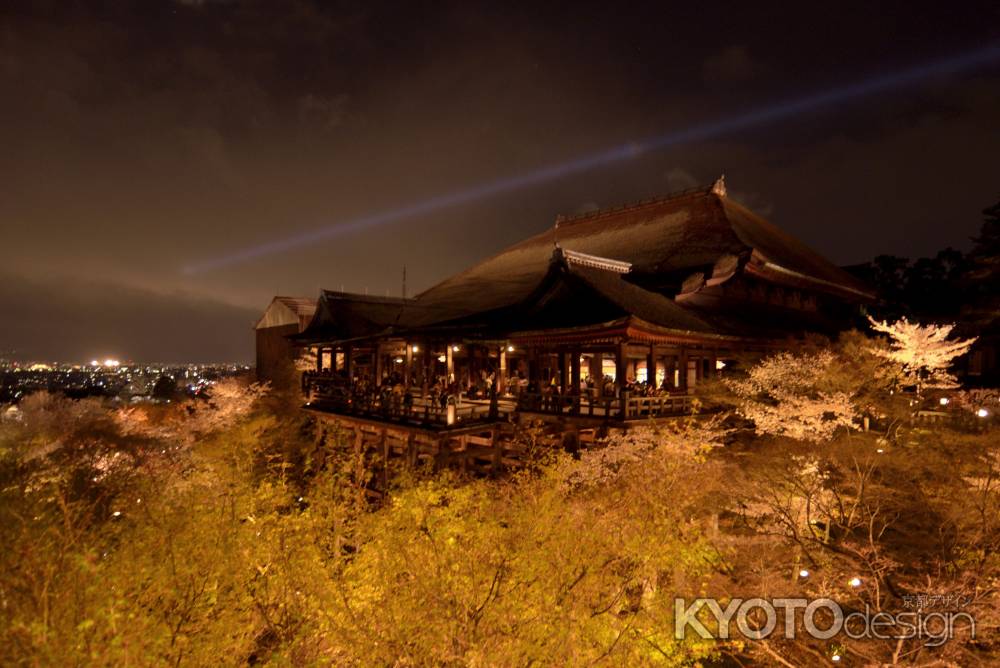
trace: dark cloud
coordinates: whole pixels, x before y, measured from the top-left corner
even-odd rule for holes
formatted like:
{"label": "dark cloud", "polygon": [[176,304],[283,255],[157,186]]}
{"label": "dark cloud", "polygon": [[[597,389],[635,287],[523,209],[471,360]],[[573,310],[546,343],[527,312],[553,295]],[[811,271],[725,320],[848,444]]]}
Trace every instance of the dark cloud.
{"label": "dark cloud", "polygon": [[256,310],[238,307],[194,295],[177,293],[159,294],[151,291],[73,279],[32,279],[0,273],[0,304],[4,325],[0,330],[0,356],[11,356],[17,359],[75,362],[111,357],[139,362],[248,362],[252,360]]}
{"label": "dark cloud", "polygon": [[[181,294],[259,309],[276,293],[312,295],[323,285],[398,294],[405,263],[411,293],[552,223],[556,214],[636,200],[726,176],[730,191],[837,262],[856,262],[882,251],[912,256],[963,243],[979,224],[978,211],[996,199],[1000,76],[997,66],[945,77],[694,144],[638,154],[629,161],[436,213],[350,234],[197,277],[183,275],[181,268],[252,246],[351,220],[620,145],[969,50],[1000,39],[1000,4],[983,2],[951,6],[920,2],[843,5],[737,3],[707,9],[696,4],[630,3],[625,10],[602,3],[541,6],[447,1],[430,5],[374,0],[368,3],[243,0],[228,2],[11,0],[0,7],[0,172],[0,229],[6,270],[38,281],[51,274],[161,294]],[[150,344],[175,357],[174,337],[147,332]]]}
{"label": "dark cloud", "polygon": [[712,85],[742,83],[750,81],[764,72],[764,66],[753,59],[745,46],[730,46],[712,55],[703,64],[703,75],[707,84]]}

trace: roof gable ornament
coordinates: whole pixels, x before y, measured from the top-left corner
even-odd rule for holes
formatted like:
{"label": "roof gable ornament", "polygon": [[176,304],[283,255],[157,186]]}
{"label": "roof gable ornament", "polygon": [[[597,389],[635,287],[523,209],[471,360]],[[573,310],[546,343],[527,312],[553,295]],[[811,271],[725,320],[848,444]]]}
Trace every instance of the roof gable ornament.
{"label": "roof gable ornament", "polygon": [[712,193],[720,197],[725,197],[727,193],[726,189],[725,180],[725,176],[723,173],[715,182],[712,187],[711,190]]}

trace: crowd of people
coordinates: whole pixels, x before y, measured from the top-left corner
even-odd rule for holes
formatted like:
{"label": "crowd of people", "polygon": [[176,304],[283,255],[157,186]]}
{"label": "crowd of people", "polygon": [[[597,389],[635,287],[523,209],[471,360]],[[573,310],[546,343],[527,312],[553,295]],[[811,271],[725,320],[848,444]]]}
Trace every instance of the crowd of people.
{"label": "crowd of people", "polygon": [[[494,401],[503,396],[511,397],[520,402],[538,396],[544,403],[558,397],[578,396],[587,401],[594,402],[621,397],[623,392],[635,397],[668,396],[672,388],[665,377],[661,384],[629,378],[621,387],[610,374],[602,377],[582,376],[577,393],[561,385],[556,375],[545,381],[531,381],[518,371],[497,384],[495,372],[485,370],[475,374],[465,374],[461,381],[442,375],[422,379],[413,377],[409,382],[398,372],[384,374],[380,382],[365,374],[355,375],[349,382],[344,371],[319,372],[320,376],[332,377],[343,382],[338,386],[334,383],[333,398],[351,404],[354,409],[396,416],[413,413],[416,395],[420,397],[419,411],[439,413],[446,411],[449,404],[460,405],[463,399]],[[311,372],[303,380],[304,385],[317,373]]]}

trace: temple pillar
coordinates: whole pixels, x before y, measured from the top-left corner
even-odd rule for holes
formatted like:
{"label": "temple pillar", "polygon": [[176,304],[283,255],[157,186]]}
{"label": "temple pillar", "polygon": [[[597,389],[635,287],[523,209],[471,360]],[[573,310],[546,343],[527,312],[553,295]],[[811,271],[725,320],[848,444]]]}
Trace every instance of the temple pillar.
{"label": "temple pillar", "polygon": [[597,352],[592,355],[590,362],[590,375],[597,387],[603,382],[604,373],[603,375],[603,353]]}
{"label": "temple pillar", "polygon": [[421,346],[422,374],[422,396],[427,397],[429,389],[432,383],[431,374],[432,365],[431,356],[431,345],[426,342]]}
{"label": "temple pillar", "polygon": [[450,343],[446,348],[446,370],[447,378],[449,383],[454,382],[455,378],[453,347]]}
{"label": "temple pillar", "polygon": [[566,361],[566,354],[560,349],[557,353],[557,374],[558,382],[564,394],[567,386],[566,378],[567,374]]}
{"label": "temple pillar", "polygon": [[678,356],[678,389],[686,392],[688,388],[688,360],[686,348],[681,348],[680,353]]}
{"label": "temple pillar", "polygon": [[656,388],[656,359],[653,345],[650,345],[646,357],[646,363],[647,385],[652,388]]}
{"label": "temple pillar", "polygon": [[616,352],[616,385],[622,389],[627,381],[627,346],[625,342],[621,342],[618,346]]}
{"label": "temple pillar", "polygon": [[404,357],[403,381],[404,387],[409,388],[412,377],[412,363],[413,359],[412,344],[408,341],[404,343],[405,348]]}
{"label": "temple pillar", "polygon": [[581,380],[581,351],[576,349],[570,352],[571,360],[570,366],[571,372],[570,384],[572,389],[572,394],[580,394]]}

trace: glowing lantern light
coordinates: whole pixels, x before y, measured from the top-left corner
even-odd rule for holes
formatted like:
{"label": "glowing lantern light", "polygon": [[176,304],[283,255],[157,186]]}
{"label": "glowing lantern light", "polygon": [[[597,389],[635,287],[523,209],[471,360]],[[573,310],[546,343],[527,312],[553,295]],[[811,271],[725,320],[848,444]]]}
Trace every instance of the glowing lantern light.
{"label": "glowing lantern light", "polygon": [[861,584],[861,579],[857,577],[855,577],[850,580],[848,584],[852,587],[859,587]]}
{"label": "glowing lantern light", "polygon": [[984,408],[981,408],[977,410],[976,415],[981,418],[986,418],[989,414],[988,410]]}
{"label": "glowing lantern light", "polygon": [[807,569],[803,569],[799,571],[799,577],[804,578],[805,578],[809,577],[810,573]]}
{"label": "glowing lantern light", "polygon": [[513,352],[514,350],[514,346],[510,345],[508,345],[507,348],[507,352]]}
{"label": "glowing lantern light", "polygon": [[939,404],[943,406],[947,406],[950,402],[949,398],[945,397],[941,397],[939,400]]}
{"label": "glowing lantern light", "polygon": [[726,362],[722,360],[717,360],[715,365],[716,369],[721,371],[722,370],[726,367]]}

